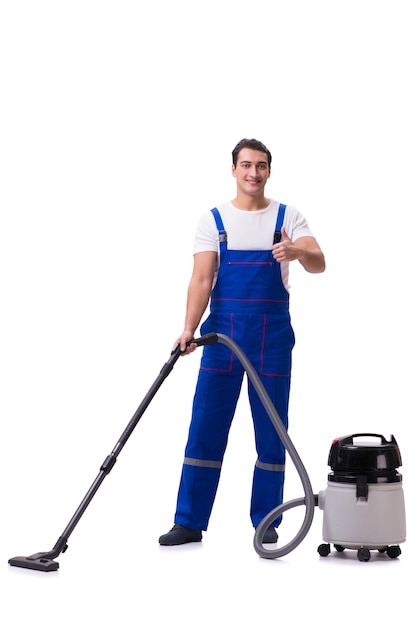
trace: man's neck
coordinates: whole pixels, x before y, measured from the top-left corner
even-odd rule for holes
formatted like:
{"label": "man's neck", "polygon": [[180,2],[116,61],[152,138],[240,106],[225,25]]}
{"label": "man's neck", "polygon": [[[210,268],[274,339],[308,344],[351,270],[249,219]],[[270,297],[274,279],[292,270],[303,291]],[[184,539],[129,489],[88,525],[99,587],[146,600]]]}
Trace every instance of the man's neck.
{"label": "man's neck", "polygon": [[259,196],[253,196],[246,194],[242,194],[238,193],[235,199],[231,201],[234,206],[242,210],[249,211],[256,211],[264,209],[268,207],[271,200],[263,195]]}

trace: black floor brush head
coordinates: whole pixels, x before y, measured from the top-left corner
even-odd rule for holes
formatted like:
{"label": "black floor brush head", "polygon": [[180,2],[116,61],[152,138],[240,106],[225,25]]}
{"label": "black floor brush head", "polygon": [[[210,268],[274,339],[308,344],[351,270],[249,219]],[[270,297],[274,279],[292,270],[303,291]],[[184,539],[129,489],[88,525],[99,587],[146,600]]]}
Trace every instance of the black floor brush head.
{"label": "black floor brush head", "polygon": [[59,563],[52,559],[43,557],[42,554],[26,557],[20,556],[9,559],[8,563],[13,566],[29,569],[46,572],[57,571],[59,567]]}

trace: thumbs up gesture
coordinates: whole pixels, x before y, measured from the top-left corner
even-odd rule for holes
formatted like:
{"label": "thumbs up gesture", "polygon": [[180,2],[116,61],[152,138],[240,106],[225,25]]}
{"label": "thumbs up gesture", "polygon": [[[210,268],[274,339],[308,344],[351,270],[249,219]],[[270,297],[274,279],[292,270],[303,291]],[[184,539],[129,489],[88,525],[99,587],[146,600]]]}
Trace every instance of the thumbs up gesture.
{"label": "thumbs up gesture", "polygon": [[281,241],[273,246],[272,250],[273,256],[277,262],[292,261],[298,258],[298,250],[292,241],[289,237],[284,227],[281,227]]}

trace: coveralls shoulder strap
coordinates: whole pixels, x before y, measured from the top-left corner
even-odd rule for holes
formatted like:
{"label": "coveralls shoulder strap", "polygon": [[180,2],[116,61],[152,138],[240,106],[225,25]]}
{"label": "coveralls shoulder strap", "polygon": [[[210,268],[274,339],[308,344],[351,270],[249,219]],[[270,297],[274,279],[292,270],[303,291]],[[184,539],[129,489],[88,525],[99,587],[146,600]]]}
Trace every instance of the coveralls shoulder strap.
{"label": "coveralls shoulder strap", "polygon": [[223,223],[219,210],[215,207],[210,211],[213,213],[219,234],[219,238],[220,246],[221,251],[226,250],[227,246],[227,234],[225,229]]}
{"label": "coveralls shoulder strap", "polygon": [[279,243],[281,238],[281,229],[283,225],[285,212],[287,206],[281,203],[280,203],[278,211],[273,243]]}

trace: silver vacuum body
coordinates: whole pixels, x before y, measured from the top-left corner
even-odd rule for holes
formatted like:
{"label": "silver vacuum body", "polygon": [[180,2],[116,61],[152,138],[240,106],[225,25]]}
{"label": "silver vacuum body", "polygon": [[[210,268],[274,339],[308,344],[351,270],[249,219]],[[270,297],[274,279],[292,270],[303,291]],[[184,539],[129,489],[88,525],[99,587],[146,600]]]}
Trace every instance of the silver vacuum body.
{"label": "silver vacuum body", "polygon": [[317,550],[321,556],[329,556],[331,543],[339,553],[346,549],[357,550],[357,556],[360,561],[368,561],[370,557],[370,550],[377,550],[395,559],[402,553],[399,544],[406,540],[406,524],[404,494],[401,475],[398,470],[402,463],[399,449],[393,434],[389,442],[380,434],[360,433],[335,439],[331,446],[328,463],[332,470],[329,474],[327,488],[318,494],[318,506],[323,512],[323,539],[326,543],[320,545]]}

